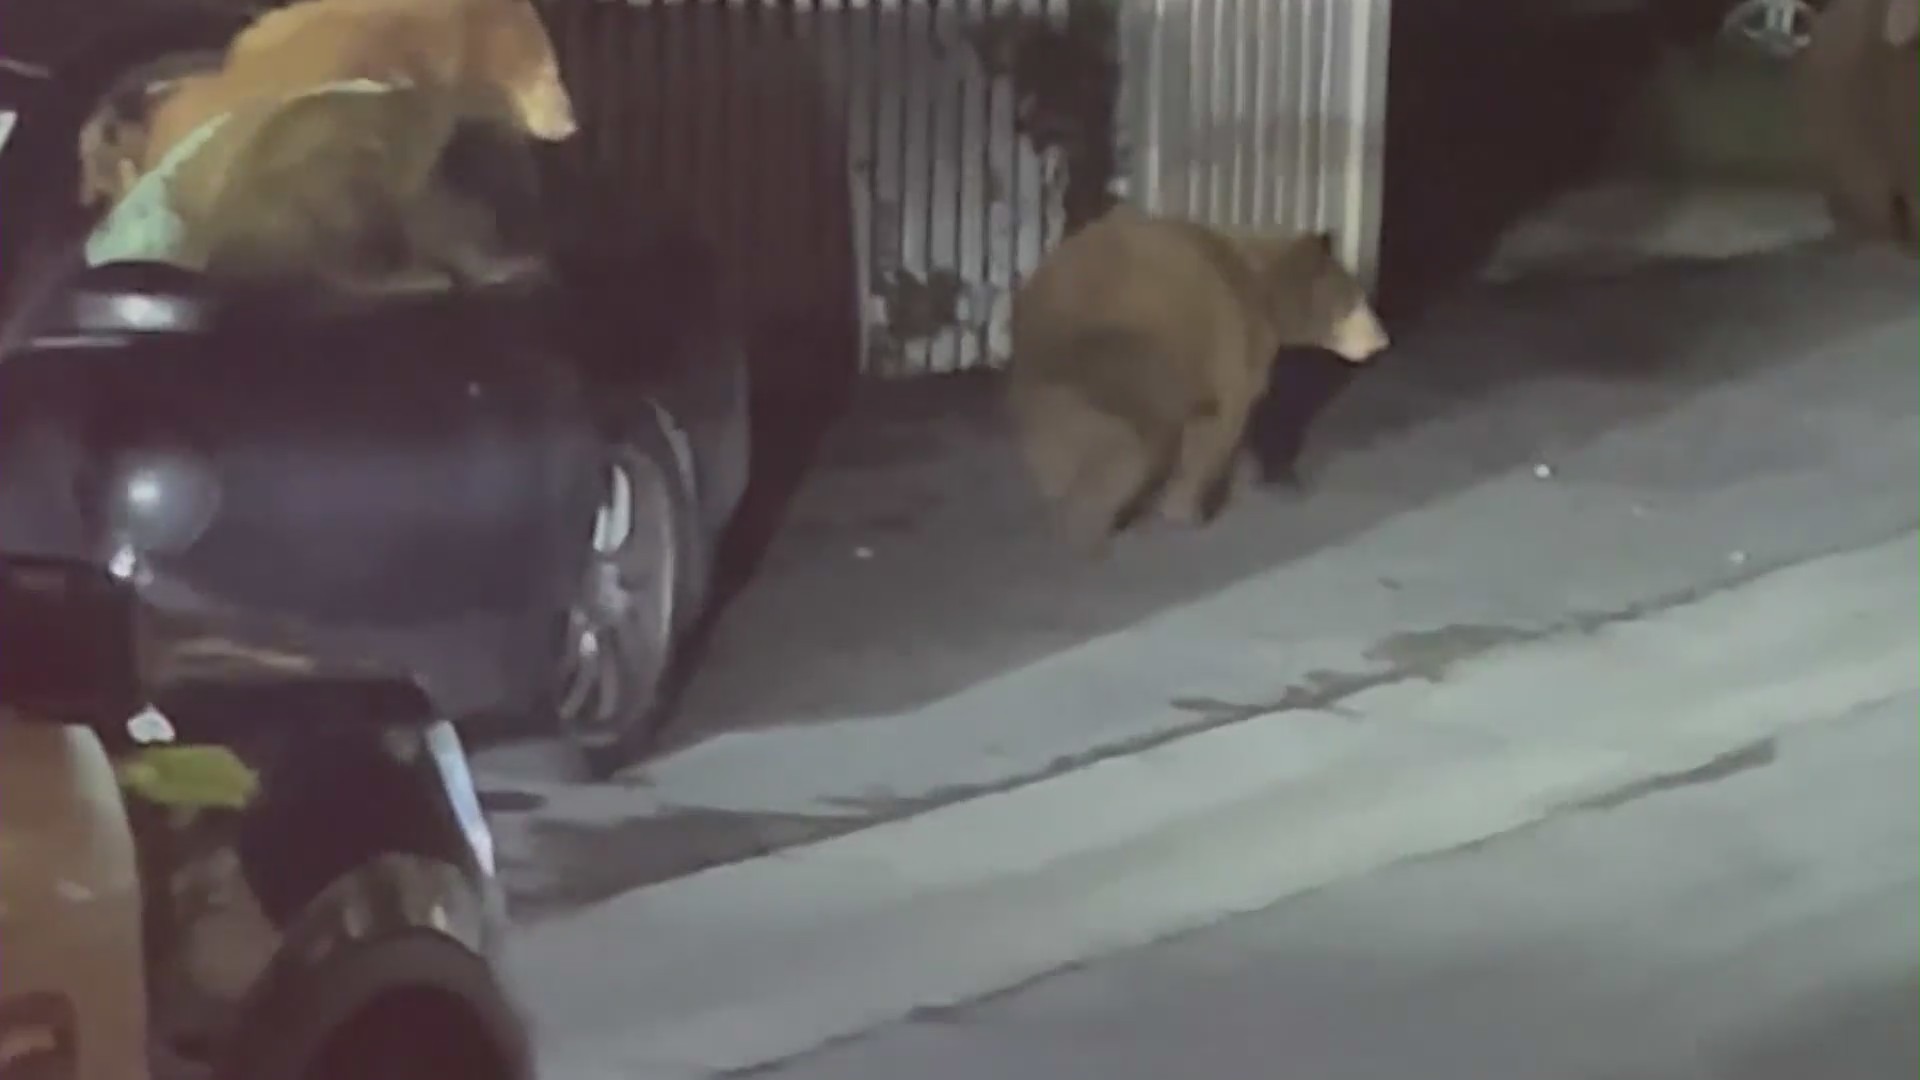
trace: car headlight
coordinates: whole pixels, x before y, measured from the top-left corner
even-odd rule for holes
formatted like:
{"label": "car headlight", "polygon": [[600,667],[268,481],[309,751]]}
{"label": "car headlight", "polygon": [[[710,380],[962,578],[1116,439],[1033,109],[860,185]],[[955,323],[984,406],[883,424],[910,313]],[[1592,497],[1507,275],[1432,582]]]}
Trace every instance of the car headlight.
{"label": "car headlight", "polygon": [[170,451],[148,451],[122,459],[113,466],[105,490],[105,513],[107,526],[114,549],[131,549],[137,553],[178,554],[190,548],[210,527],[220,506],[221,484],[211,467],[190,453]]}

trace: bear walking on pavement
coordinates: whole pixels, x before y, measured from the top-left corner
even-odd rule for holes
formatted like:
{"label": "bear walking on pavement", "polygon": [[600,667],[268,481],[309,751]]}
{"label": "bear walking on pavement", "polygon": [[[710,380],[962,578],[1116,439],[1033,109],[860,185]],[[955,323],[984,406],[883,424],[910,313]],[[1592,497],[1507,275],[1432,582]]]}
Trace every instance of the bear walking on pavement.
{"label": "bear walking on pavement", "polygon": [[1120,206],[1063,241],[1024,284],[1013,301],[1009,398],[1017,435],[1041,495],[1053,508],[1069,542],[1091,555],[1104,551],[1110,536],[1150,506],[1168,520],[1195,526],[1219,512],[1230,492],[1250,411],[1266,392],[1275,356],[1283,346],[1320,346],[1357,365],[1385,349],[1389,340],[1359,281],[1337,260],[1331,234],[1229,232]]}

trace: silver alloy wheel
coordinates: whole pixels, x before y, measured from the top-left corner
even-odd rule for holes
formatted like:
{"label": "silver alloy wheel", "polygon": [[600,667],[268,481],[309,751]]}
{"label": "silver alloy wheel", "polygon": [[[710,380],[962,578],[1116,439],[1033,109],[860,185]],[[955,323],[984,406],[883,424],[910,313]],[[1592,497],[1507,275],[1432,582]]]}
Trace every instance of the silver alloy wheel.
{"label": "silver alloy wheel", "polygon": [[1720,32],[1725,36],[1744,40],[1768,55],[1783,59],[1792,57],[1806,47],[1810,40],[1812,25],[1817,13],[1807,0],[1742,0],[1724,17]]}
{"label": "silver alloy wheel", "polygon": [[589,564],[574,606],[568,611],[558,716],[561,728],[578,746],[599,747],[615,745],[628,736],[627,727],[648,715],[660,689],[671,649],[680,558],[672,487],[660,464],[632,447],[621,447],[612,464],[607,495],[595,518]]}

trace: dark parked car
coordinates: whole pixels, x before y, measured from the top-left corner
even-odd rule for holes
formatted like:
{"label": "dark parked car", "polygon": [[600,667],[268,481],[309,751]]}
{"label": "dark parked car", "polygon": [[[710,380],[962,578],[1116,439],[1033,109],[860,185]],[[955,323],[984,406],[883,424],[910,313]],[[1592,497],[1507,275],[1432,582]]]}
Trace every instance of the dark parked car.
{"label": "dark parked car", "polygon": [[[603,770],[644,749],[673,694],[680,640],[704,606],[715,541],[746,486],[747,433],[745,361],[700,248],[684,243],[590,258],[549,250],[545,271],[491,287],[346,303],[324,296],[238,300],[181,269],[144,263],[81,268],[76,252],[92,219],[75,210],[77,129],[130,68],[218,47],[239,25],[231,14],[183,7],[106,30],[19,94],[19,118],[0,164],[0,311],[0,555],[73,561],[120,572],[142,608],[144,669],[166,673],[217,638],[236,680],[299,665],[316,679],[368,673],[410,679],[441,718],[528,717],[555,725]],[[448,182],[475,184],[521,237],[541,234],[539,195],[511,187],[517,171],[479,168]]]}

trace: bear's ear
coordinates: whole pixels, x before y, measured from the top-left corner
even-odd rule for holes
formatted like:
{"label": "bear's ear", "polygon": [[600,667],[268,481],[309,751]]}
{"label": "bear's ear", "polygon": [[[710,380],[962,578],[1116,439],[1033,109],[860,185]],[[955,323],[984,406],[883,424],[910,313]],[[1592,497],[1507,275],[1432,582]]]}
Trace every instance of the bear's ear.
{"label": "bear's ear", "polygon": [[1885,42],[1897,48],[1913,44],[1920,35],[1920,0],[1887,0],[1883,29],[1883,35]]}
{"label": "bear's ear", "polygon": [[1329,257],[1333,256],[1338,245],[1336,233],[1331,230],[1322,230],[1311,235],[1310,240],[1318,248],[1320,252]]}

